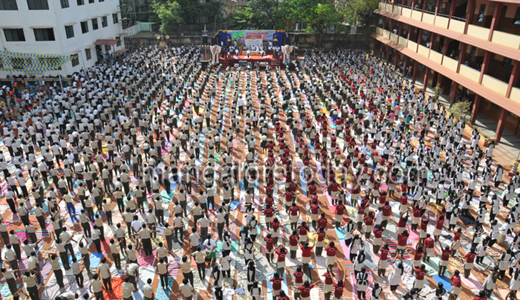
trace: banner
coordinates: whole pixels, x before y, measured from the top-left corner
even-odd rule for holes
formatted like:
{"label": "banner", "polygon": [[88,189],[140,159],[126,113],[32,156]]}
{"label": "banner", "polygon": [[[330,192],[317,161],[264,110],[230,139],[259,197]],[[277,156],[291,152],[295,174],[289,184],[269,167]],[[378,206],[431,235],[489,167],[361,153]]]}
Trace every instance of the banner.
{"label": "banner", "polygon": [[75,58],[77,55],[54,55],[40,54],[22,53],[3,50],[0,53],[0,70],[5,71],[19,71],[39,73],[52,70],[58,70],[65,63]]}
{"label": "banner", "polygon": [[284,39],[286,35],[285,31],[281,30],[220,30],[216,35],[219,39],[219,41],[226,45],[232,45],[234,41],[247,45],[262,45],[262,41],[271,42],[279,46],[284,45]]}

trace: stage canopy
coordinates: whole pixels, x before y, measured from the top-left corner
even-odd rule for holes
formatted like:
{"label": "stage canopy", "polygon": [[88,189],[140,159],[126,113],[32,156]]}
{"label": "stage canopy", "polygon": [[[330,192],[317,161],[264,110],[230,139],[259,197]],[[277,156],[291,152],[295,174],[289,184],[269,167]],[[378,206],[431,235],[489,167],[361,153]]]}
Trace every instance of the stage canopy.
{"label": "stage canopy", "polygon": [[231,45],[235,41],[245,44],[247,46],[255,45],[259,46],[262,45],[263,41],[271,41],[275,45],[281,46],[285,44],[286,35],[285,31],[279,30],[220,30],[216,35],[217,43],[221,44],[222,41],[225,45]]}

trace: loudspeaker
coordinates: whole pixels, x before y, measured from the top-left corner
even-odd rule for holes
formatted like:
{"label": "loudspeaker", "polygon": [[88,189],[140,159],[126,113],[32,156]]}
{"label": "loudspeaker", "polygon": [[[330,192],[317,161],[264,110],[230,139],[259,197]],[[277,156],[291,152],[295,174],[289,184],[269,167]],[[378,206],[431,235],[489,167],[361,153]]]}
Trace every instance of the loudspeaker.
{"label": "loudspeaker", "polygon": [[202,40],[203,45],[206,45],[208,42],[208,37],[206,36],[204,36],[203,35]]}
{"label": "loudspeaker", "polygon": [[218,45],[219,43],[218,38],[214,37],[212,38],[211,39],[211,45]]}

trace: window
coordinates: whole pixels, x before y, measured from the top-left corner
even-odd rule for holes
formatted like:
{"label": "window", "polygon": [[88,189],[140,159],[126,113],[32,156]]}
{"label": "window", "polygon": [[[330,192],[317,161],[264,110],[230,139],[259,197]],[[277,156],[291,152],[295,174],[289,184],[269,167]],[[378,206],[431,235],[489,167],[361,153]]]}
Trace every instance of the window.
{"label": "window", "polygon": [[104,0],[99,0],[99,2],[104,2]]}
{"label": "window", "polygon": [[73,67],[77,66],[78,64],[79,66],[79,61],[78,54],[74,54],[76,55],[72,55],[72,59],[71,62]]}
{"label": "window", "polygon": [[97,30],[99,27],[97,18],[93,18],[92,20],[91,18],[92,24],[92,26],[93,30]]}
{"label": "window", "polygon": [[112,14],[113,20],[113,24],[117,24],[118,22],[118,15],[119,14],[116,13]]}
{"label": "window", "polygon": [[67,26],[65,26],[66,36],[69,40],[69,38],[73,38],[74,37],[74,33],[73,26],[71,25]]}
{"label": "window", "polygon": [[85,4],[84,1],[85,0],[77,0],[77,5],[80,6]]}
{"label": "window", "polygon": [[61,63],[59,58],[39,58],[39,62],[41,66],[49,67],[50,69],[55,70],[61,70]]}
{"label": "window", "polygon": [[108,25],[108,23],[107,16],[103,16],[102,19],[102,27],[107,27]]}
{"label": "window", "polygon": [[121,45],[121,38],[119,37],[115,38],[117,39],[116,47],[120,47]]}
{"label": "window", "polygon": [[514,25],[520,25],[520,7],[518,7],[515,14],[514,21]]}
{"label": "window", "polygon": [[84,21],[80,23],[81,25],[81,29],[83,34],[88,33],[89,29],[88,26],[88,22],[86,21]]}
{"label": "window", "polygon": [[13,70],[14,69],[23,69],[32,65],[32,60],[29,58],[11,57],[11,62]]}
{"label": "window", "polygon": [[484,16],[486,5],[484,4],[483,3],[480,7],[478,18],[477,22],[484,22]]}
{"label": "window", "polygon": [[4,31],[5,37],[7,42],[20,41],[25,41],[25,38],[23,29],[19,28],[21,29],[4,29]]}
{"label": "window", "polygon": [[504,68],[511,69],[512,67],[512,59],[508,58],[504,58],[502,65]]}
{"label": "window", "polygon": [[89,2],[90,4],[95,3],[95,0],[89,0]]}
{"label": "window", "polygon": [[69,5],[69,0],[60,0],[61,6],[62,9],[67,8],[71,5]]}
{"label": "window", "polygon": [[27,0],[29,10],[47,10],[49,9],[47,0]]}
{"label": "window", "polygon": [[87,59],[87,61],[91,59],[91,49],[85,49],[86,61]]}
{"label": "window", "polygon": [[105,45],[105,51],[108,52],[111,50],[111,45]]}
{"label": "window", "polygon": [[53,28],[44,28],[40,29],[34,29],[34,32],[36,41],[55,41],[55,37],[54,35]]}
{"label": "window", "polygon": [[17,5],[16,0],[1,0],[0,3],[0,10],[18,10],[18,9]]}

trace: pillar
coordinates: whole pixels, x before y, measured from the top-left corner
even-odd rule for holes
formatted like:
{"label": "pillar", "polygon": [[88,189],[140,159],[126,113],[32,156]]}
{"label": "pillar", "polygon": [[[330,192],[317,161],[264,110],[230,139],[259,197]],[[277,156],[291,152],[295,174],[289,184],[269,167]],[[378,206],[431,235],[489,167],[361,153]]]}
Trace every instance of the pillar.
{"label": "pillar", "polygon": [[399,52],[398,52],[394,54],[395,59],[394,60],[394,64],[396,70],[397,68],[398,60],[400,56]]}
{"label": "pillar", "polygon": [[459,85],[458,83],[454,82],[453,82],[452,86],[452,90],[450,92],[450,102],[451,104],[455,103],[455,100],[456,98]]}
{"label": "pillar", "polygon": [[457,1],[452,0],[454,1],[451,2],[449,14],[448,24],[448,27],[446,28],[449,28],[450,21],[453,15]]}
{"label": "pillar", "polygon": [[478,83],[481,84],[483,79],[483,77],[486,73],[488,69],[490,62],[491,52],[487,51],[486,50],[483,61],[479,78]]}
{"label": "pillar", "polygon": [[502,108],[495,135],[495,143],[497,144],[500,142],[503,132],[507,116],[508,112],[506,109]]}
{"label": "pillar", "polygon": [[475,98],[473,105],[471,116],[471,125],[474,125],[476,120],[476,119],[479,109],[481,101],[481,96],[477,94],[476,93]]}
{"label": "pillar", "polygon": [[464,34],[467,34],[468,27],[472,22],[472,21],[474,14],[475,8],[475,4],[476,0],[469,0],[468,3],[466,13],[466,19],[464,31]]}
{"label": "pillar", "polygon": [[403,71],[403,75],[406,76],[407,72],[409,57],[407,56],[405,56],[404,66]]}
{"label": "pillar", "polygon": [[425,69],[425,72],[423,80],[423,91],[426,92],[427,86],[428,81],[430,73],[430,70],[427,66]]}
{"label": "pillar", "polygon": [[495,8],[491,25],[488,37],[488,41],[491,41],[493,34],[501,20],[501,12],[503,5],[503,3],[502,2],[498,2],[495,4]]}
{"label": "pillar", "polygon": [[389,62],[390,56],[390,52],[391,48],[392,47],[388,46],[386,48],[386,60],[388,64]]}
{"label": "pillar", "polygon": [[416,79],[417,75],[418,62],[416,61],[414,61],[413,71],[412,80],[412,84],[415,84]]}
{"label": "pillar", "polygon": [[518,61],[514,61],[513,66],[512,72],[511,74],[505,96],[508,98],[510,97],[513,86],[514,86],[518,79],[520,71],[520,62]]}
{"label": "pillar", "polygon": [[441,73],[438,73],[436,85],[441,85],[444,77],[443,76]]}

